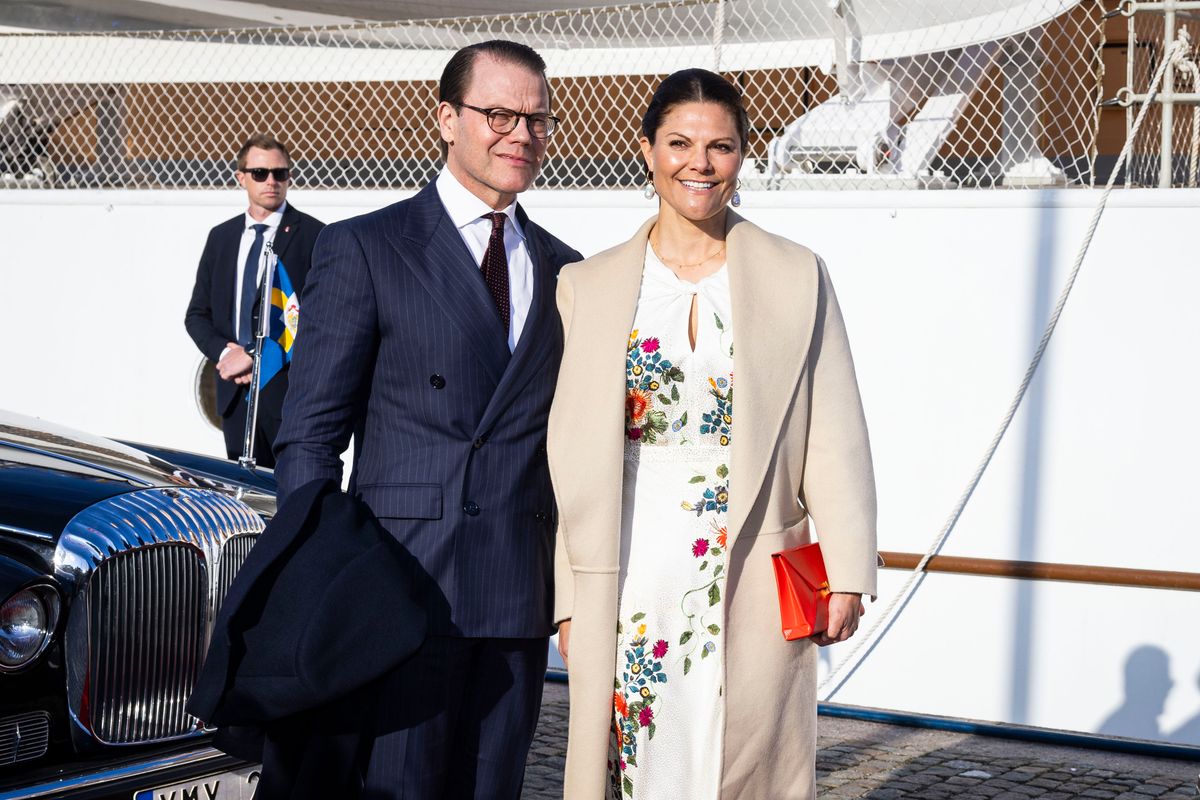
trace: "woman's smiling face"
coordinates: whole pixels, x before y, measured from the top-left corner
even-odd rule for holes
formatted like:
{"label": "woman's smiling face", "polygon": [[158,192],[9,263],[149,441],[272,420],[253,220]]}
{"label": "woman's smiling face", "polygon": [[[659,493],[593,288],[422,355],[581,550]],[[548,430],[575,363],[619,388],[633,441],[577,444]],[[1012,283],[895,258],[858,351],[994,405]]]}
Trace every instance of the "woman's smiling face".
{"label": "woman's smiling face", "polygon": [[640,141],[645,160],[654,177],[654,187],[663,202],[681,216],[694,222],[709,219],[724,209],[737,187],[737,178],[743,159],[743,147],[734,117],[720,104],[708,102],[686,102],[673,107],[663,117],[651,143],[645,136]]}

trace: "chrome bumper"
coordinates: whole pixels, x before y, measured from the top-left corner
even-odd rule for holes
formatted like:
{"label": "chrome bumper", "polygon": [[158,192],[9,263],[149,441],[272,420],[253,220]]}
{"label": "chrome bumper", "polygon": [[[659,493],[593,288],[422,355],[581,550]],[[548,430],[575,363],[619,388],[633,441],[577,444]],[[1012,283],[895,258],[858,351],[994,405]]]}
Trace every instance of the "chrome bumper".
{"label": "chrome bumper", "polygon": [[135,789],[143,789],[193,777],[201,777],[246,765],[245,763],[211,747],[168,755],[149,755],[143,759],[126,762],[118,766],[110,766],[82,774],[66,776],[15,789],[0,790],[0,800],[34,800],[40,798],[59,800],[66,800],[76,793],[92,794],[100,790],[122,791],[128,787],[130,797]]}

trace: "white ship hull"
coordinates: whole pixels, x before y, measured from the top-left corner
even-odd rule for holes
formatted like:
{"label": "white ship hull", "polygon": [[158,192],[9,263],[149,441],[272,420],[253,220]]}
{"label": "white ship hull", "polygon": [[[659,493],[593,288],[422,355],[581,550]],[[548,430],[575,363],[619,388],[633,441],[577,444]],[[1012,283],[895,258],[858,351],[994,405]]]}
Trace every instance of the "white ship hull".
{"label": "white ship hull", "polygon": [[[1079,189],[1046,191],[860,192],[746,192],[742,213],[762,226],[815,248],[830,265],[850,330],[873,443],[880,498],[880,547],[889,551],[924,553],[962,490],[1017,388],[1100,193]],[[958,556],[1200,573],[1199,524],[1192,500],[1200,483],[1200,395],[1195,298],[1200,297],[1200,190],[1115,192],[1047,357],[1013,426],[943,552]],[[0,192],[0,340],[5,342],[0,407],[115,437],[220,454],[222,436],[201,417],[193,395],[199,357],[181,324],[207,229],[243,209],[237,192]],[[832,701],[897,710],[1200,745],[1200,592],[932,573],[880,643]],[[535,219],[588,255],[626,238],[653,209],[637,192],[529,192],[523,202]],[[328,222],[400,200],[399,192],[297,192],[295,205]],[[906,575],[885,569],[875,616]]]}

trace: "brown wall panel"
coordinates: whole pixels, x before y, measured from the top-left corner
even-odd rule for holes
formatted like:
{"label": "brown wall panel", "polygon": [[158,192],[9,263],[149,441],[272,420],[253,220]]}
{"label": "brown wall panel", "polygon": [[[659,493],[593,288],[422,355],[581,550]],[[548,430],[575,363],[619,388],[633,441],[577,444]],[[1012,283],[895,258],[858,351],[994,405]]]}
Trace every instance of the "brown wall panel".
{"label": "brown wall panel", "polygon": [[95,163],[97,156],[97,116],[94,108],[88,108],[59,124],[51,135],[48,149],[56,163],[66,165],[77,165]]}
{"label": "brown wall panel", "polygon": [[554,113],[563,120],[563,126],[553,139],[549,151],[556,158],[603,159],[636,157],[639,151],[637,140],[641,117],[651,98],[653,91],[665,76],[602,76],[597,77],[563,78],[551,80]]}
{"label": "brown wall panel", "polygon": [[1047,25],[1043,43],[1047,58],[1042,70],[1042,150],[1048,156],[1086,156],[1092,143],[1096,124],[1099,60],[1096,53],[1101,43],[1102,5],[1094,0],[1082,4]]}
{"label": "brown wall panel", "polygon": [[812,70],[805,68],[788,68],[784,69],[745,71],[726,74],[742,91],[750,123],[749,152],[751,157],[765,158],[769,141],[782,133],[785,128],[809,109],[815,88]]}
{"label": "brown wall panel", "polygon": [[[1097,148],[1099,155],[1118,155],[1125,142],[1126,132],[1126,110],[1119,107],[1106,107],[1101,110]],[[1118,90],[1126,84],[1126,62],[1129,50],[1125,45],[1109,45],[1102,49],[1101,58],[1104,68],[1102,100],[1115,98]]]}
{"label": "brown wall panel", "polygon": [[1128,32],[1128,18],[1119,15],[1106,20],[1104,28],[1106,41],[1110,44],[1118,44],[1127,43],[1129,39]]}
{"label": "brown wall panel", "polygon": [[437,150],[434,116],[436,83],[428,82],[263,83],[243,84],[147,84],[131,86],[127,104],[128,146],[132,158],[201,159],[231,158],[245,138],[256,132],[268,132],[287,143],[297,158],[309,159],[435,157]]}
{"label": "brown wall panel", "polygon": [[1102,94],[1104,101],[1115,97],[1119,89],[1126,85],[1127,71],[1127,61],[1129,49],[1126,45],[1109,45],[1101,50],[1101,59],[1104,69]]}

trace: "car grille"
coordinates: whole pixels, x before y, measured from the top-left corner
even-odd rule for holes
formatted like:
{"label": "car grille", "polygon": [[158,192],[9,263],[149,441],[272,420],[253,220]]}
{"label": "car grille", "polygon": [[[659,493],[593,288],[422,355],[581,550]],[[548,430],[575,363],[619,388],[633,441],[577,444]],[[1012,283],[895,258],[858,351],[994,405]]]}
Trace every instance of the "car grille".
{"label": "car grille", "polygon": [[218,572],[218,581],[215,612],[219,612],[220,608],[237,573],[241,568],[257,538],[257,534],[236,536],[231,538],[224,544],[221,555]]}
{"label": "car grille", "polygon": [[99,565],[88,585],[89,630],[97,644],[89,653],[91,723],[96,737],[107,743],[144,742],[175,736],[191,729],[195,721],[183,710],[197,676],[205,643],[204,624],[209,591],[203,555],[188,545],[166,544],[120,553]]}
{"label": "car grille", "polygon": [[152,489],[113,497],[87,509],[70,522],[55,554],[60,570],[74,568],[73,583],[81,588],[71,608],[67,629],[68,697],[74,721],[95,739],[106,744],[134,744],[172,739],[200,732],[203,725],[184,711],[207,649],[213,620],[235,575],[264,525],[260,517],[239,500],[206,489]]}
{"label": "car grille", "polygon": [[48,712],[37,711],[0,718],[0,766],[38,758],[48,750],[50,719]]}

